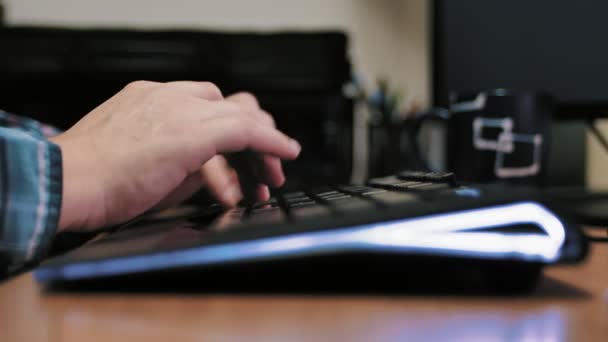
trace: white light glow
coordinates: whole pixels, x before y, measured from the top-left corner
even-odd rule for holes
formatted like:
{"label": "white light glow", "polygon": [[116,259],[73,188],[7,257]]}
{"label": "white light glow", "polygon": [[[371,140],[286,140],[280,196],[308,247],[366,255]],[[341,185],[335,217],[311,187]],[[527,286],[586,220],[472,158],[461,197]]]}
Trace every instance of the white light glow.
{"label": "white light glow", "polygon": [[[411,253],[479,258],[488,258],[543,262],[553,262],[559,258],[561,248],[565,240],[565,227],[555,215],[537,203],[525,202],[486,208],[465,210],[458,212],[384,222],[323,231],[295,233],[290,235],[216,245],[198,247],[173,251],[70,264],[54,267],[42,267],[36,271],[36,277],[42,282],[57,279],[74,279],[112,275],[167,268],[249,261],[258,259],[351,251],[388,251],[405,254]],[[493,228],[518,225],[533,224],[546,234],[540,234],[492,231]]]}
{"label": "white light glow", "polygon": [[[381,245],[409,247],[419,249],[434,249],[457,250],[500,255],[518,254],[527,259],[540,259],[547,262],[556,260],[559,256],[559,251],[565,239],[565,232],[561,221],[553,214],[538,204],[529,202],[517,204],[445,214],[387,223],[379,223],[372,227],[360,231],[358,239],[362,243]],[[543,230],[547,235],[533,234],[501,233],[489,231],[494,227],[511,226],[520,224],[532,224]],[[470,230],[489,229],[483,232],[470,232]]]}

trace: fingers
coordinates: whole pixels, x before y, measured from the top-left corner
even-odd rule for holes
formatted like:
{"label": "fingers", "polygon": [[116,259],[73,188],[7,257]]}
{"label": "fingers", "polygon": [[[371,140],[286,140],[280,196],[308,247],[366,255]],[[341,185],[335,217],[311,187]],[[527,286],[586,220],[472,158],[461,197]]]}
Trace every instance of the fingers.
{"label": "fingers", "polygon": [[237,205],[243,197],[242,191],[241,191],[236,173],[228,164],[223,156],[215,156],[206,163],[205,163],[201,169],[201,175],[203,182],[212,195],[223,205],[229,207]]}
{"label": "fingers", "polygon": [[213,154],[226,153],[230,153],[248,150],[259,153],[266,154],[282,159],[291,160],[295,159],[299,155],[301,148],[298,142],[290,138],[274,128],[259,124],[254,120],[250,118],[241,116],[226,116],[209,120],[204,123],[206,127],[201,128],[207,135],[197,137],[197,144],[200,151],[204,151],[210,148]]}
{"label": "fingers", "polygon": [[264,202],[269,200],[270,198],[270,192],[268,186],[262,184],[258,184],[256,191],[256,199],[259,201]]}
{"label": "fingers", "polygon": [[[154,206],[153,210],[164,209],[178,204],[189,198],[204,185],[218,202],[224,206],[229,207],[236,206],[243,197],[236,173],[228,164],[223,156],[215,156],[203,165],[200,170],[191,174],[175,189],[158,203]],[[263,190],[257,192],[256,198],[261,198],[264,194]]]}
{"label": "fingers", "polygon": [[[295,159],[301,150],[299,144],[275,129],[275,123],[271,115],[261,109],[258,101],[254,95],[246,92],[242,92],[226,97],[225,101],[219,88],[212,83],[208,82],[180,81],[176,82],[160,83],[142,81],[136,82],[132,85],[139,88],[152,87],[170,90],[195,97],[201,102],[193,102],[193,118],[203,120],[205,125],[213,127],[213,134],[203,141],[213,140],[214,153],[224,153],[235,152],[248,149],[258,153],[257,157],[253,158],[257,165],[252,166],[253,171],[260,183],[275,187],[281,186],[285,181],[280,159]],[[234,205],[242,195],[237,183],[235,188],[226,177],[227,173],[219,162],[205,163],[203,169],[203,177],[208,177],[205,181],[208,185],[209,189],[219,201],[227,205]],[[197,108],[208,108],[211,104],[214,108],[210,111],[200,112]],[[268,192],[267,188],[260,192],[261,197]],[[223,189],[225,186],[232,190]]]}
{"label": "fingers", "polygon": [[228,101],[229,101],[244,105],[254,109],[258,109],[260,108],[259,103],[257,99],[253,94],[246,92],[239,92],[226,97],[227,102]]}
{"label": "fingers", "polygon": [[285,178],[282,167],[281,160],[275,157],[267,155],[262,155],[257,157],[260,159],[255,169],[255,173],[257,178],[263,183],[275,188],[281,187],[285,182]]}
{"label": "fingers", "polygon": [[[263,183],[267,184],[272,187],[280,187],[285,181],[285,177],[282,170],[281,161],[275,157],[267,155],[259,155],[256,161],[258,164],[254,169],[257,178]],[[227,97],[225,100],[239,104],[247,108],[251,108],[250,114],[253,114],[255,119],[271,127],[275,127],[275,123],[274,120],[270,114],[260,109],[258,101],[254,95],[246,92],[240,92]]]}
{"label": "fingers", "polygon": [[[189,94],[203,101],[199,104],[194,104],[194,108],[207,108],[208,102],[214,102],[215,108],[212,115],[205,113],[194,113],[196,117],[207,120],[212,119],[228,118],[232,116],[240,117],[240,120],[246,122],[251,126],[251,121],[255,122],[255,126],[262,125],[273,129],[273,131],[263,130],[269,132],[269,136],[261,132],[257,133],[258,129],[247,127],[240,123],[232,131],[245,130],[254,134],[251,138],[243,143],[238,142],[244,139],[240,135],[235,141],[229,142],[223,139],[224,143],[220,142],[215,153],[226,153],[234,150],[230,145],[237,149],[240,145],[245,149],[251,149],[258,153],[257,157],[252,159],[257,163],[251,166],[255,175],[259,182],[274,187],[280,187],[285,181],[280,158],[292,159],[296,157],[300,148],[298,143],[286,137],[281,133],[274,131],[275,123],[271,115],[261,109],[258,101],[254,95],[246,92],[237,93],[227,97],[224,102],[220,90],[212,83],[204,82],[178,81],[166,83],[164,88]],[[227,186],[227,180],[220,178],[227,173],[220,168],[218,163],[214,162],[203,166],[204,176],[211,178],[207,181],[209,189],[216,198],[225,205],[233,205],[243,196],[242,191],[237,183],[228,190],[222,191],[222,187]],[[266,186],[264,190],[260,190],[258,198],[264,197],[268,190]],[[272,145],[266,145],[265,140],[272,141]],[[255,138],[258,135],[263,135],[262,139]],[[286,151],[285,144],[290,150]],[[275,151],[270,154],[266,151]],[[215,132],[222,132],[221,129]],[[252,172],[246,170],[239,171]],[[235,140],[232,136],[230,139]]]}
{"label": "fingers", "polygon": [[[254,173],[259,181],[272,187],[280,187],[285,181],[285,177],[282,168],[280,159],[275,156],[264,154],[258,154],[254,160],[256,164],[254,167]],[[258,102],[253,95],[246,93],[238,93],[227,98],[226,100],[237,103],[250,108],[258,106]],[[249,114],[249,118],[254,120],[263,125],[274,128],[275,124],[274,121],[270,115],[260,109],[254,111],[258,116]]]}
{"label": "fingers", "polygon": [[[244,195],[239,182],[239,178],[234,169],[232,169],[226,159],[221,156],[216,156],[206,163],[201,169],[203,182],[214,197],[223,205],[229,207],[235,206],[243,199]],[[270,192],[268,186],[264,184],[256,184],[253,195],[256,201],[267,201],[270,197]]]}
{"label": "fingers", "polygon": [[196,173],[191,174],[182,181],[181,184],[167,195],[158,203],[151,210],[158,210],[170,207],[178,204],[184,201],[189,198],[193,195],[199,190],[200,190],[203,184],[200,173],[196,171]]}

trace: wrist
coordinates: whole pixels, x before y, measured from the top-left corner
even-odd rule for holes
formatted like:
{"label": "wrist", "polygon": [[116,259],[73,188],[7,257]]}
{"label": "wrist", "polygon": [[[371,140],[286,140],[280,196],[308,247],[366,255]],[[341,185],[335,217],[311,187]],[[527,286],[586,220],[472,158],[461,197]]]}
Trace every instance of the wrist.
{"label": "wrist", "polygon": [[85,161],[86,156],[67,139],[62,134],[51,138],[48,140],[60,147],[62,158],[62,172],[63,176],[62,185],[62,199],[58,227],[58,232],[79,230],[86,228],[89,220],[92,206],[91,194],[95,192],[89,179],[94,178],[90,171],[92,170],[85,170],[82,166],[87,164]]}

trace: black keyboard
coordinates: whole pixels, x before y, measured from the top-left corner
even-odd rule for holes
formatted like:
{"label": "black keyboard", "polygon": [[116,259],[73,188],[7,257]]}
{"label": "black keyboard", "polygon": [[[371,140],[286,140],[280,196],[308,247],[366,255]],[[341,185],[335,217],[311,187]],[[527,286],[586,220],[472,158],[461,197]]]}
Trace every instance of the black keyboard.
{"label": "black keyboard", "polygon": [[421,200],[429,201],[441,196],[449,195],[450,191],[460,188],[456,185],[453,173],[402,172],[399,175],[369,180],[368,185],[342,185],[319,187],[295,191],[287,193],[275,192],[269,201],[242,205],[238,207],[227,211],[212,224],[211,228],[225,228],[229,226],[260,224],[275,224],[300,220],[317,219],[329,216],[342,216],[354,212],[380,210],[396,204]]}
{"label": "black keyboard", "polygon": [[220,205],[181,207],[140,217],[77,249],[43,263],[36,274],[42,282],[57,282],[134,274],[195,267],[201,270],[238,264],[266,265],[270,260],[291,262],[328,257],[330,266],[337,258],[348,259],[364,255],[382,255],[386,261],[440,258],[540,265],[581,259],[585,252],[585,242],[576,226],[570,224],[550,209],[536,191],[502,186],[457,184],[452,173],[403,172],[393,176],[373,179],[366,183],[305,188],[289,192],[275,191],[269,201],[244,204],[226,211]]}

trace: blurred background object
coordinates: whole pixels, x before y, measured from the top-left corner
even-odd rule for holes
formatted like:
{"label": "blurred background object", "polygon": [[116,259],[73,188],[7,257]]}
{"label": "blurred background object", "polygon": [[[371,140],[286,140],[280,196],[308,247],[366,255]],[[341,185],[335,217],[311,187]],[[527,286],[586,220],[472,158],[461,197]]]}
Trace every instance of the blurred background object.
{"label": "blurred background object", "polygon": [[228,33],[204,31],[156,31],[30,28],[7,28],[0,30],[0,41],[6,51],[0,57],[0,102],[5,110],[26,115],[67,129],[85,114],[120,90],[129,82],[140,79],[163,82],[183,79],[215,82],[226,95],[245,90],[256,94],[263,108],[273,114],[279,127],[300,142],[305,147],[300,159],[286,165],[293,181],[341,181],[349,178],[351,165],[352,102],[342,94],[342,86],[350,80],[350,64],[346,56],[347,39],[343,34],[336,32],[298,33]]}
{"label": "blurred background object", "polygon": [[[352,155],[330,163],[345,163],[345,167],[326,169],[317,175],[334,175],[333,179],[342,180],[351,168],[353,179],[358,180],[402,166],[407,167],[407,139],[400,138],[402,156],[374,144],[374,110],[368,100],[372,95],[381,93],[377,81],[381,79],[390,94],[398,94],[399,102],[394,112],[400,114],[397,124],[411,113],[432,106],[445,105],[449,91],[474,90],[504,87],[533,91],[540,90],[537,84],[520,75],[554,82],[560,80],[571,81],[578,77],[595,76],[588,73],[576,73],[580,64],[572,63],[550,72],[543,69],[576,52],[587,51],[579,56],[587,56],[591,50],[603,47],[593,42],[601,37],[602,20],[596,20],[602,11],[593,9],[604,4],[588,0],[576,4],[566,1],[550,2],[502,1],[490,4],[479,0],[454,1],[434,0],[336,0],[328,2],[321,0],[261,0],[254,2],[238,0],[135,0],[79,1],[3,0],[5,7],[5,24],[9,27],[25,26],[122,31],[140,30],[158,32],[210,32],[268,34],[284,32],[310,33],[321,32],[342,32],[346,38],[345,52],[358,87],[367,95],[366,101],[355,101],[350,120],[324,126],[317,123],[318,135],[323,136],[340,129],[345,137],[340,143],[343,147],[352,145]],[[590,137],[585,122],[572,111],[569,122],[556,121],[551,130],[555,131],[550,173],[557,183],[579,184],[585,181],[595,188],[608,188],[608,178],[603,176],[608,163],[599,143]],[[421,145],[432,169],[445,169],[445,136],[430,124],[420,135]],[[188,53],[182,44],[161,47],[163,55],[151,64],[175,60]],[[547,51],[534,57],[526,42],[549,43],[562,48],[560,56]],[[527,59],[541,68],[536,73],[522,67],[520,74],[502,65],[510,61],[523,67]],[[138,50],[139,58],[160,47],[148,45]],[[552,35],[556,21],[574,23],[578,25],[561,25],[556,34]],[[607,132],[605,120],[598,120],[598,125],[603,132]],[[560,10],[568,15],[567,21],[553,12]],[[502,58],[487,58],[481,63],[476,58],[488,55]],[[322,170],[309,163],[311,172]],[[313,119],[324,115],[316,114],[305,118]],[[296,121],[295,116],[278,113]],[[521,25],[513,26],[515,16]],[[381,162],[369,158],[370,153]],[[508,83],[517,80],[528,83]],[[599,93],[605,90],[594,87]],[[341,101],[350,101],[346,96]]]}
{"label": "blurred background object", "polygon": [[[603,41],[603,33],[608,27],[602,15],[608,8],[608,4],[592,0],[585,0],[574,3],[566,0],[516,1],[485,2],[480,0],[451,1],[437,0],[434,7],[434,103],[445,107],[450,93],[456,91],[476,91],[499,87],[522,90],[542,91],[555,96],[557,105],[552,127],[552,135],[547,184],[568,185],[583,185],[585,180],[586,148],[586,120],[608,116],[607,70],[605,66],[608,50]],[[605,161],[606,155],[589,158],[601,158]]]}
{"label": "blurred background object", "polygon": [[206,30],[239,32],[316,31],[343,31],[349,38],[349,56],[358,73],[365,76],[363,80],[365,88],[369,90],[375,87],[376,78],[386,78],[391,85],[407,91],[411,100],[426,106],[430,97],[429,72],[430,63],[428,59],[429,43],[428,17],[430,0],[307,0],[259,0],[254,2],[243,0],[130,0],[126,2],[122,0],[97,1],[93,0],[55,0],[51,1],[35,0],[3,0],[7,9],[6,23],[12,26],[46,26],[70,28],[122,28],[164,30],[168,29],[187,30]]}
{"label": "blurred background object", "polygon": [[0,26],[4,25],[5,14],[5,10],[4,5],[2,0],[0,0]]}
{"label": "blurred background object", "polygon": [[[428,64],[425,59],[428,40],[421,34],[426,32],[426,1],[320,1],[287,1],[265,0],[253,3],[236,0],[223,1],[211,0],[146,1],[138,0],[127,2],[112,0],[106,2],[58,0],[52,4],[33,0],[8,0],[7,22],[9,26],[0,33],[0,41],[8,54],[0,58],[1,77],[6,80],[0,92],[0,103],[3,108],[44,120],[65,128],[130,81],[140,79],[163,81],[178,79],[210,80],[216,83],[227,93],[246,89],[258,96],[263,107],[275,115],[279,127],[302,142],[304,152],[299,160],[286,165],[291,183],[347,182],[353,170],[353,160],[362,160],[358,167],[367,168],[365,148],[357,148],[353,142],[353,102],[341,90],[350,83],[352,71],[369,81],[383,76],[391,86],[409,89],[407,102],[418,101],[425,105],[428,98],[428,86],[418,86],[428,79]],[[373,90],[375,83],[363,82],[362,88]],[[413,63],[401,63],[405,58]],[[421,80],[413,81],[411,75]]]}

